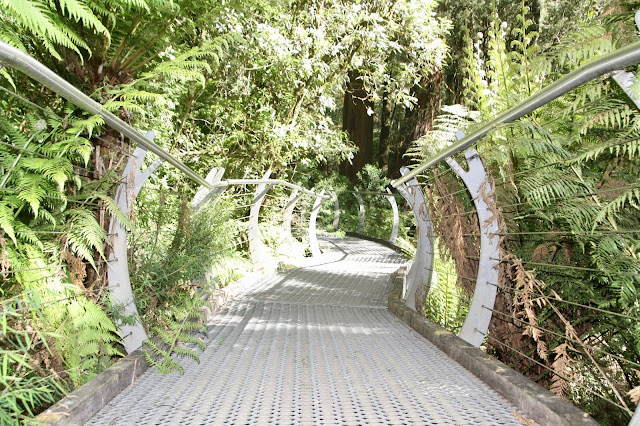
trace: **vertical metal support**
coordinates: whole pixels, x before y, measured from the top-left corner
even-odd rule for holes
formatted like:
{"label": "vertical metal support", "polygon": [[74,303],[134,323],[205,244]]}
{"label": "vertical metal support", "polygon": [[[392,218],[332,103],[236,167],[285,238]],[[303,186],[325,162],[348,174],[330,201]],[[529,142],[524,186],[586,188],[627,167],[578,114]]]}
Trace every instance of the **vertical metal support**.
{"label": "vertical metal support", "polygon": [[[113,302],[118,308],[122,307],[121,315],[135,318],[134,325],[118,324],[118,329],[123,339],[123,344],[128,354],[139,348],[147,337],[147,335],[141,322],[132,292],[127,256],[127,232],[123,225],[112,215],[109,232],[113,235],[112,250],[109,255],[109,261],[107,271],[108,283]],[[126,214],[130,214],[133,201],[151,174],[162,164],[158,159],[143,172],[141,170],[143,160],[147,152],[141,148],[136,148],[133,154],[130,158],[122,175],[123,178],[116,192],[115,200],[121,210]],[[150,141],[156,135],[152,132],[148,132],[146,136]]]}
{"label": "vertical metal support", "polygon": [[310,251],[314,257],[321,255],[317,238],[317,230],[316,223],[318,214],[322,205],[323,198],[325,190],[322,190],[315,200],[313,206],[310,216],[309,223],[309,237]]}
{"label": "vertical metal support", "polygon": [[337,193],[332,189],[334,188],[330,188],[330,194],[332,198],[334,201],[334,219],[332,225],[332,226],[334,230],[338,230],[339,226],[340,216],[340,210],[339,201]]}
{"label": "vertical metal support", "polygon": [[[394,195],[387,195],[386,197],[390,204],[393,212],[393,224],[392,229],[389,240],[393,244],[395,244],[398,235],[399,227],[399,214],[397,204]],[[388,188],[386,188],[387,193],[392,194],[391,190]]]}
{"label": "vertical metal support", "polygon": [[629,426],[634,426],[640,425],[640,406],[637,406],[634,412],[634,414],[629,424]]}
{"label": "vertical metal support", "polygon": [[291,193],[284,211],[284,217],[282,226],[283,228],[284,236],[284,240],[292,242],[294,239],[292,235],[292,229],[291,227],[294,209],[298,201],[302,197],[299,194],[299,190],[295,189]]}
{"label": "vertical metal support", "polygon": [[[640,108],[640,98],[638,95],[631,87],[636,76],[631,72],[620,70],[611,76],[621,88],[634,103]],[[635,14],[635,21],[637,29],[640,31],[640,9]]]}
{"label": "vertical metal support", "polygon": [[640,99],[631,87],[636,76],[631,72],[623,71],[619,71],[612,76],[613,79],[621,88],[634,103],[640,108]]}
{"label": "vertical metal support", "polygon": [[[472,197],[477,212],[480,231],[480,256],[478,272],[474,293],[467,317],[459,334],[461,338],[476,347],[480,346],[488,330],[496,297],[498,277],[498,268],[500,255],[497,217],[486,202],[492,203],[495,210],[495,194],[481,159],[473,148],[465,152],[465,156],[468,166],[468,171],[465,171],[452,157],[445,159],[455,173],[462,179]],[[463,133],[459,132],[458,138],[464,137]]]}
{"label": "vertical metal support", "polygon": [[[248,232],[250,253],[254,269],[254,270],[259,271],[266,269],[267,248],[261,241],[259,229],[259,214],[264,198],[272,185],[262,184],[257,184],[250,210],[249,225]],[[269,179],[271,173],[271,169],[265,173],[262,179]]]}
{"label": "vertical metal support", "polygon": [[[417,245],[415,257],[406,276],[403,297],[407,306],[415,311],[419,310],[430,289],[433,271],[434,259],[434,236],[433,225],[423,192],[416,178],[412,179],[398,186],[398,190],[412,208],[416,223]],[[404,176],[409,173],[409,169],[402,167],[399,172]]]}
{"label": "vertical metal support", "polygon": [[[196,193],[192,201],[192,209],[195,211],[205,205],[208,201],[217,196],[223,193],[227,188],[222,186],[209,189],[201,185],[199,189]],[[223,175],[226,169],[222,168],[218,168],[213,167],[205,179],[208,182],[213,185],[221,181]]]}
{"label": "vertical metal support", "polygon": [[361,196],[357,187],[354,187],[354,193],[353,193],[358,202],[359,206],[359,218],[358,233],[362,234],[364,231],[365,217],[365,213],[363,200]]}

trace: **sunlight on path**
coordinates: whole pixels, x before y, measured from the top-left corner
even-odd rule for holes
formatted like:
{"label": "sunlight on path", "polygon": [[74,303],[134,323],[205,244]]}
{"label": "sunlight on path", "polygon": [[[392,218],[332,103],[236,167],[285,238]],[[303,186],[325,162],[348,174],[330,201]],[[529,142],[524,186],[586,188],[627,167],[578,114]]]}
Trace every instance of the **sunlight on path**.
{"label": "sunlight on path", "polygon": [[207,348],[200,356],[200,363],[184,359],[185,374],[161,375],[153,368],[99,412],[88,424],[284,424],[520,424],[512,414],[514,407],[386,310],[392,274],[405,261],[399,254],[376,243],[350,238],[341,239],[325,238],[323,242],[333,248],[307,266],[267,279],[231,302],[212,319]]}

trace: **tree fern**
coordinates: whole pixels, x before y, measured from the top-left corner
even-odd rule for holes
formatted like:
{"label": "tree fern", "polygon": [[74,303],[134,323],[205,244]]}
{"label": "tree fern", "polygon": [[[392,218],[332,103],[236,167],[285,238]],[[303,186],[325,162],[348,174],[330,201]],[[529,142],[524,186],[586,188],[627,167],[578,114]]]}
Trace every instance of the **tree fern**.
{"label": "tree fern", "polygon": [[[83,298],[74,298],[65,303],[66,317],[55,331],[58,336],[55,343],[57,349],[62,355],[63,360],[67,368],[67,372],[74,385],[78,387],[91,378],[110,363],[111,356],[123,356],[115,346],[120,340],[115,325],[100,306]],[[61,308],[59,303],[57,309]]]}
{"label": "tree fern", "polygon": [[154,327],[153,331],[159,342],[154,339],[148,340],[144,343],[145,348],[144,353],[145,357],[150,364],[156,366],[161,373],[167,374],[175,370],[181,374],[185,373],[183,367],[174,359],[174,355],[193,359],[199,362],[199,357],[193,349],[183,346],[187,344],[195,345],[204,351],[204,345],[201,339],[193,333],[206,331],[206,327],[203,323],[205,317],[198,310],[202,305],[202,301],[197,298],[184,300],[183,306],[175,307],[165,317],[166,328]]}
{"label": "tree fern", "polygon": [[[81,56],[80,48],[89,50],[88,45],[70,28],[62,23],[55,10],[55,5],[43,3],[31,0],[3,0],[0,4],[0,10],[7,20],[15,20],[18,25],[40,38],[50,54],[61,61],[62,57],[54,45],[59,45],[71,49]],[[88,12],[76,6],[80,5],[76,2],[71,9],[67,9],[67,13],[86,16]],[[99,23],[98,19],[94,16],[89,20],[87,15],[84,22]],[[5,38],[6,42],[11,42],[12,38]],[[101,23],[99,29],[104,29]],[[66,1],[65,6],[69,5]]]}

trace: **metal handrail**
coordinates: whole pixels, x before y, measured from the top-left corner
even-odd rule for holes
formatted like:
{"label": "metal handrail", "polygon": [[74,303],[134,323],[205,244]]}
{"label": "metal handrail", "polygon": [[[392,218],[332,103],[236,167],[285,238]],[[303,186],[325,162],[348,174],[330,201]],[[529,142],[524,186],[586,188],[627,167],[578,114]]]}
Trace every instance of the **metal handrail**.
{"label": "metal handrail", "polygon": [[228,179],[213,184],[212,187],[225,187],[237,185],[252,184],[276,185],[280,185],[291,188],[312,196],[319,197],[325,199],[329,199],[329,196],[322,195],[313,191],[304,188],[300,186],[283,180],[277,179]]}
{"label": "metal handrail", "polygon": [[464,137],[457,142],[439,152],[434,156],[420,165],[404,176],[392,182],[392,186],[396,188],[431,167],[451,156],[470,147],[488,133],[496,129],[500,124],[512,122],[546,104],[566,93],[595,78],[631,65],[640,63],[640,42],[636,42],[625,47],[602,56],[575,70],[551,84],[522,102],[512,107],[470,134]]}
{"label": "metal handrail", "polygon": [[[401,194],[397,193],[378,192],[370,191],[358,191],[359,194],[364,195],[384,196],[385,197],[391,196],[401,198],[402,196]],[[341,190],[338,192],[356,194],[356,191],[348,190]]]}
{"label": "metal handrail", "polygon": [[203,186],[212,189],[212,185],[178,159],[173,156],[167,151],[147,138],[131,126],[123,121],[85,94],[34,58],[18,49],[0,40],[0,65],[9,66],[18,70],[32,78],[82,109],[93,114],[102,116],[107,125],[134,141],[147,150],[152,152],[165,161],[171,164],[181,171],[188,177]]}
{"label": "metal handrail", "polygon": [[[313,196],[320,195],[297,185],[281,180],[233,179],[211,184],[186,165],[163,148],[156,144],[125,122],[106,109],[102,105],[95,101],[31,56],[0,40],[0,66],[9,66],[22,72],[37,81],[84,110],[94,114],[102,116],[107,125],[134,141],[147,150],[154,153],[163,160],[171,164],[181,171],[188,177],[199,184],[209,189],[224,186],[244,184],[277,184],[292,188]],[[329,198],[327,195],[321,198]]]}

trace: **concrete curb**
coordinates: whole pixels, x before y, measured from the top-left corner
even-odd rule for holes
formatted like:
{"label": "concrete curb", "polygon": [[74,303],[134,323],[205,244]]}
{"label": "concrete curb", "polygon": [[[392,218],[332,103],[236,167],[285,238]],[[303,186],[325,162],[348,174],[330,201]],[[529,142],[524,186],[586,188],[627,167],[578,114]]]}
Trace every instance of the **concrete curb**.
{"label": "concrete curb", "polygon": [[388,302],[388,310],[395,315],[417,332],[435,345],[446,354],[484,382],[517,407],[519,411],[541,425],[597,425],[598,423],[586,413],[497,360],[474,346],[469,344],[454,334],[423,317],[406,306],[400,298],[406,273],[406,264],[396,272]]}
{"label": "concrete curb", "polygon": [[76,425],[83,424],[146,371],[150,367],[143,354],[140,350],[136,350],[126,357],[121,359],[84,385],[74,391],[54,405],[36,417],[36,421],[48,425]]}
{"label": "concrete curb", "polygon": [[[136,350],[126,357],[121,359],[91,380],[62,399],[35,418],[36,422],[47,425],[80,425],[85,423],[121,392],[150,368],[141,350]],[[256,273],[251,273],[222,289],[216,290],[211,294],[203,296],[205,303],[202,310],[207,322],[229,300],[244,292],[248,288],[255,284],[263,275]]]}

